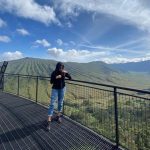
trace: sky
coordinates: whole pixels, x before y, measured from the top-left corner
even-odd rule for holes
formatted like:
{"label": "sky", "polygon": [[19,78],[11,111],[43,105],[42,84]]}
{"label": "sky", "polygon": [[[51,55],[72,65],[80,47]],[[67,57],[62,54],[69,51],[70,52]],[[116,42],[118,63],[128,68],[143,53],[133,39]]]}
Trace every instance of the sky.
{"label": "sky", "polygon": [[74,0],[76,1],[70,0],[0,0],[0,61],[18,59],[28,57],[47,59],[51,59],[59,61],[70,62],[80,62],[103,61],[107,63],[116,63],[135,62],[139,61],[150,60],[150,0]]}

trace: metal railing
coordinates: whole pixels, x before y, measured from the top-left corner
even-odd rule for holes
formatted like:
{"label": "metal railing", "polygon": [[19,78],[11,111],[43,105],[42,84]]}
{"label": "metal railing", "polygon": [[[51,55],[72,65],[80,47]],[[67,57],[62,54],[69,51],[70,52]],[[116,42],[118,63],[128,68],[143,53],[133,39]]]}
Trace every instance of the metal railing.
{"label": "metal railing", "polygon": [[[8,63],[7,61],[4,61],[2,65],[1,67],[0,65],[0,90],[4,89],[3,88],[3,79],[5,71],[7,67]],[[0,63],[1,65],[1,61]]]}
{"label": "metal railing", "polygon": [[[82,124],[107,138],[115,143],[116,147],[121,146],[127,149],[134,150],[146,150],[150,149],[150,91],[146,91],[110,85],[88,82],[76,80],[66,80],[66,84],[67,90],[65,97],[64,106],[64,114],[76,121]],[[4,74],[4,91],[16,94],[16,95],[26,97],[33,100],[38,103],[48,106],[50,100],[51,86],[49,82],[50,78],[48,77],[37,76],[14,74]],[[57,102],[55,106],[57,108]]]}

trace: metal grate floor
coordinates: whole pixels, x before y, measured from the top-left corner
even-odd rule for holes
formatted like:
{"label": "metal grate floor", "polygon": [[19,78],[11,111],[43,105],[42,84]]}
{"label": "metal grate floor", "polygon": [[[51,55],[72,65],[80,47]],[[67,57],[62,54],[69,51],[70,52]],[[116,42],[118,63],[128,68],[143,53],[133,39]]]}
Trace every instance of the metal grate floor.
{"label": "metal grate floor", "polygon": [[45,131],[46,126],[47,110],[46,108],[31,101],[9,94],[4,93],[0,93],[0,150],[113,150],[115,149],[113,145],[99,136],[90,131],[83,127],[76,124],[64,117],[62,124],[58,124],[58,123],[54,121],[51,126],[51,131],[49,132]]}

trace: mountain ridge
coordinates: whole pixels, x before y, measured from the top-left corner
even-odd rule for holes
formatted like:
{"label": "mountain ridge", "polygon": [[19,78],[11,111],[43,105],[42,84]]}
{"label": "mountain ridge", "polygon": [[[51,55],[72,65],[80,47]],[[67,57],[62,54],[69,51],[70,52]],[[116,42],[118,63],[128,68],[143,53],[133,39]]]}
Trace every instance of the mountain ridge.
{"label": "mountain ridge", "polygon": [[[77,80],[88,81],[92,82],[108,84],[115,85],[130,87],[134,87],[142,89],[149,89],[150,87],[150,76],[146,74],[124,72],[118,69],[114,68],[110,65],[100,61],[96,61],[96,62],[83,63],[69,62],[64,62],[65,68],[71,74],[73,79]],[[19,59],[17,60],[9,61],[8,66],[6,70],[6,73],[19,74],[27,75],[42,76],[50,76],[50,75],[55,68],[57,61],[53,60],[35,58],[31,58],[27,57],[25,58]]]}
{"label": "mountain ridge", "polygon": [[145,60],[147,61],[133,62],[125,63],[111,64],[109,65],[114,69],[116,69],[121,71],[130,72],[145,72],[150,73],[150,60]]}

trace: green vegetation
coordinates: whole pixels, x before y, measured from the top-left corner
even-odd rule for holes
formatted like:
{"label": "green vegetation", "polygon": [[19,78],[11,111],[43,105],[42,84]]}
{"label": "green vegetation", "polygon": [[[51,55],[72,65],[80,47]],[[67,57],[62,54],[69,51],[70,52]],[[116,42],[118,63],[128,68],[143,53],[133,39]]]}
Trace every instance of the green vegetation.
{"label": "green vegetation", "polygon": [[[102,62],[79,63],[78,63],[69,62],[65,63],[65,65],[66,70],[68,70],[74,79],[79,80],[88,81],[107,84],[118,85],[126,87],[132,87],[140,89],[150,89],[150,74],[126,72],[121,72],[117,70],[112,69],[111,66]],[[6,70],[6,73],[21,74],[28,75],[43,76],[47,76],[49,77],[51,73],[54,69],[56,64],[56,61],[42,59],[32,58],[25,58],[18,60],[10,61]]]}

